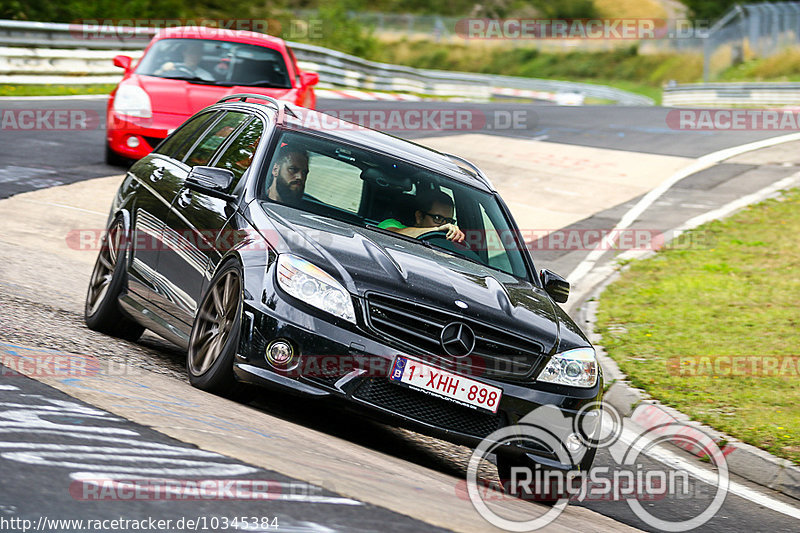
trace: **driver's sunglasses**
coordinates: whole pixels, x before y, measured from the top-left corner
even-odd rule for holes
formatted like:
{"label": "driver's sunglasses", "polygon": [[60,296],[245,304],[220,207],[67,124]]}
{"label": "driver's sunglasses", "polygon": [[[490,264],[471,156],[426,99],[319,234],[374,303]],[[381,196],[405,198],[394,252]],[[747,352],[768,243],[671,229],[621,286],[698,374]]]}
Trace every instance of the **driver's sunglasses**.
{"label": "driver's sunglasses", "polygon": [[437,214],[425,213],[426,215],[431,217],[431,218],[435,223],[440,225],[446,223],[456,225],[456,219],[442,216]]}

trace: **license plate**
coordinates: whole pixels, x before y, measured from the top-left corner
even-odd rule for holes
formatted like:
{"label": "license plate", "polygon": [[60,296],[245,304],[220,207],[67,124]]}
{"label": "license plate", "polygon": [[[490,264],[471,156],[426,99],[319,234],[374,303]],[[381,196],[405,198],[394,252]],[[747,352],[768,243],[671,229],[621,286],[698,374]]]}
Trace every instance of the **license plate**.
{"label": "license plate", "polygon": [[502,389],[459,375],[432,366],[412,359],[398,356],[394,362],[390,376],[391,380],[396,383],[405,385],[413,389],[422,391],[436,397],[449,400],[459,404],[496,413],[502,394]]}

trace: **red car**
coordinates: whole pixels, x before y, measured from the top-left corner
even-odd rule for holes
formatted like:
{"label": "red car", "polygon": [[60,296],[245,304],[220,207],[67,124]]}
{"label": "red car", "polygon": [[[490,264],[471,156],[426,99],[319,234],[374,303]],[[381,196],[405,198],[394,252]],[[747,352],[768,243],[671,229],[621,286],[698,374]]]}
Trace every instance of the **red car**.
{"label": "red car", "polygon": [[246,92],[270,96],[312,109],[316,103],[313,87],[319,80],[318,74],[300,71],[293,52],[282,39],[254,32],[198,27],[179,27],[160,31],[150,43],[135,68],[130,57],[121,55],[114,58],[114,65],[125,69],[125,75],[110,96],[107,108],[107,129],[106,162],[116,166],[146,156],[170,133],[192,115],[227,95]]}

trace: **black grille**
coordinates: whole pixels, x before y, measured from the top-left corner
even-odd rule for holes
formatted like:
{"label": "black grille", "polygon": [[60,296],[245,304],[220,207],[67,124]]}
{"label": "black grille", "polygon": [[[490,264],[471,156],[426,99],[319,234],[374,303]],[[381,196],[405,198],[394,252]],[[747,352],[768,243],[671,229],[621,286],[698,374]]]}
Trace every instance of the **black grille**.
{"label": "black grille", "polygon": [[[368,298],[368,317],[370,328],[406,349],[412,350],[412,355],[427,355],[436,357],[438,363],[448,369],[471,374],[477,377],[481,375],[510,379],[527,379],[540,360],[543,349],[539,343],[459,315],[413,302],[382,295],[370,294]],[[472,328],[476,337],[475,347],[468,357],[457,359],[444,355],[440,340],[442,330],[449,322],[463,322]]]}
{"label": "black grille", "polygon": [[481,438],[484,438],[504,425],[504,417],[500,414],[493,414],[475,410],[452,403],[447,400],[429,396],[423,393],[390,383],[386,378],[370,378],[363,381],[354,393],[354,397],[401,415],[438,427]]}

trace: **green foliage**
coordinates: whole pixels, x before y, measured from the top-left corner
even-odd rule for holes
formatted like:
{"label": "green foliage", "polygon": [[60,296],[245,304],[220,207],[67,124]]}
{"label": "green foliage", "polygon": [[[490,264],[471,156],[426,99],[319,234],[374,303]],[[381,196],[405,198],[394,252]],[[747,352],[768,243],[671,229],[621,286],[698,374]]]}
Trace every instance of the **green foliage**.
{"label": "green foliage", "polygon": [[543,17],[558,19],[569,19],[592,18],[599,16],[592,0],[533,0],[531,3]]}
{"label": "green foliage", "polygon": [[316,16],[321,22],[321,30],[318,35],[314,33],[310,34],[308,38],[302,39],[313,44],[329,48],[361,57],[370,58],[374,56],[378,47],[378,42],[371,32],[348,17],[348,12],[360,7],[361,2],[357,0],[347,0],[325,5],[318,8]]}
{"label": "green foliage", "polygon": [[702,57],[689,54],[671,54],[639,55],[635,46],[609,51],[594,52],[574,51],[565,53],[543,52],[534,48],[521,47],[483,46],[467,44],[449,44],[405,40],[382,45],[375,59],[385,62],[427,68],[542,78],[582,80],[612,80],[634,82],[659,87],[670,80],[689,82],[697,80],[702,74]]}
{"label": "green foliage", "polygon": [[[714,21],[723,15],[734,5],[738,3],[746,3],[736,0],[682,0],[682,3],[688,7],[690,11],[690,16],[695,20],[705,20]],[[757,3],[752,1],[747,3]]]}
{"label": "green foliage", "polygon": [[63,0],[56,2],[45,0],[0,0],[0,17],[7,19],[53,22],[75,22],[83,19],[158,18],[174,18],[186,15],[185,0],[128,0],[124,2],[113,0]]}
{"label": "green foliage", "polygon": [[70,85],[22,85],[0,84],[0,96],[39,96],[66,95],[109,94],[117,84]]}

